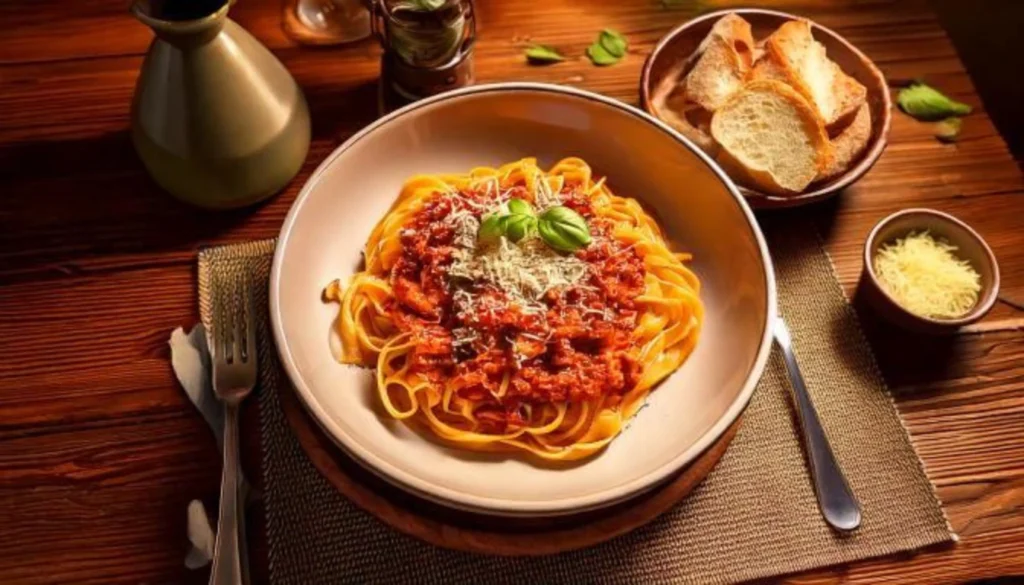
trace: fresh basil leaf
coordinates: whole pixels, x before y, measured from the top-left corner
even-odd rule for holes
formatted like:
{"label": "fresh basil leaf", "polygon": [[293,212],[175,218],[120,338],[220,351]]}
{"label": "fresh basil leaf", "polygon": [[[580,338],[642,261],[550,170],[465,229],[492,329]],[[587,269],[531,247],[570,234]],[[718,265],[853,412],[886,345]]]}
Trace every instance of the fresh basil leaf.
{"label": "fresh basil leaf", "polygon": [[414,9],[421,11],[432,11],[437,10],[445,4],[447,0],[410,0],[409,2]]}
{"label": "fresh basil leaf", "polygon": [[569,232],[559,229],[556,224],[542,220],[538,222],[538,232],[542,240],[550,247],[556,250],[564,252],[572,252],[584,246],[577,241],[578,232]]}
{"label": "fresh basil leaf", "polygon": [[617,58],[621,58],[625,56],[628,46],[628,42],[622,35],[615,31],[610,29],[603,29],[599,35],[597,42],[611,55]]}
{"label": "fresh basil leaf", "polygon": [[530,216],[534,215],[532,207],[525,201],[517,198],[513,198],[508,201],[507,205],[508,209],[511,214],[529,215]]}
{"label": "fresh basil leaf", "polygon": [[598,41],[586,48],[586,53],[594,65],[601,66],[607,66],[612,65],[618,62],[621,59],[609,53]]}
{"label": "fresh basil leaf", "polygon": [[962,119],[957,117],[951,117],[939,122],[936,126],[936,137],[941,141],[947,143],[951,143],[956,141],[961,130],[962,124]]}
{"label": "fresh basil leaf", "polygon": [[568,207],[557,206],[548,209],[541,215],[537,224],[538,231],[542,239],[551,247],[559,251],[571,252],[587,245],[592,241],[586,221],[583,217]]}
{"label": "fresh basil leaf", "polygon": [[480,242],[495,242],[499,240],[501,236],[505,235],[507,220],[508,216],[497,214],[491,214],[483,219],[478,232],[477,237]]}
{"label": "fresh basil leaf", "polygon": [[906,113],[919,120],[928,121],[940,120],[949,117],[969,114],[972,110],[971,106],[951,99],[940,92],[924,84],[916,84],[900,91],[897,100],[899,107]]}
{"label": "fresh basil leaf", "polygon": [[512,242],[518,242],[527,236],[536,228],[537,220],[534,216],[530,215],[519,214],[509,216],[505,227],[505,236]]}
{"label": "fresh basil leaf", "polygon": [[549,64],[564,61],[564,58],[559,51],[552,47],[543,45],[534,45],[526,49],[525,54],[528,61],[535,64]]}
{"label": "fresh basil leaf", "polygon": [[555,229],[551,223],[543,220],[538,220],[538,233],[541,239],[550,247],[556,250],[568,252],[573,252],[575,248],[570,241],[563,238],[559,232]]}

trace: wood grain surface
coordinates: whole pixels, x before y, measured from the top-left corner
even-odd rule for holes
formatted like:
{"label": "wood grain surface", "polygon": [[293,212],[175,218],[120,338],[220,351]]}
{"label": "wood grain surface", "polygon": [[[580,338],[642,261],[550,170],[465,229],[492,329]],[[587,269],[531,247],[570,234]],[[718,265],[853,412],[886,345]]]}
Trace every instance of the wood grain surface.
{"label": "wood grain surface", "polygon": [[[185,505],[194,497],[215,508],[220,462],[212,436],[175,383],[166,344],[171,328],[196,322],[194,263],[199,246],[274,236],[305,177],[340,142],[374,118],[378,51],[370,42],[342,48],[299,48],[282,33],[279,1],[239,0],[231,16],[273,50],[301,84],[312,107],[314,140],[305,168],[283,193],[265,204],[242,211],[214,214],[189,209],[158,190],[141,169],[127,135],[130,96],[151,32],[128,16],[125,0],[5,2],[0,2],[0,577],[3,583],[204,583],[206,572],[185,570]],[[800,583],[947,583],[1024,573],[1024,336],[1018,310],[1000,302],[974,333],[938,340],[903,335],[861,311],[867,331],[912,437],[962,542],[955,547],[866,562],[790,577]],[[918,77],[975,107],[957,144],[938,143],[930,126],[895,113],[889,147],[870,173],[842,196],[814,210],[844,289],[854,294],[864,237],[877,220],[900,207],[926,206],[952,213],[976,228],[989,241],[1001,265],[1005,298],[1024,303],[1024,177],[988,117],[946,34],[923,1],[776,0],[765,5],[815,18],[861,48],[894,83]],[[521,79],[571,84],[636,104],[639,72],[645,56],[664,33],[696,13],[757,2],[618,0],[551,0],[540,2],[479,1],[480,37],[475,58],[479,81]],[[596,69],[581,55],[599,30],[608,26],[628,36],[629,55],[617,66]],[[571,58],[547,68],[527,66],[521,49],[531,41],[554,45]],[[266,554],[258,517],[252,531],[257,583],[266,582]],[[250,431],[246,456],[256,462],[255,437]]]}

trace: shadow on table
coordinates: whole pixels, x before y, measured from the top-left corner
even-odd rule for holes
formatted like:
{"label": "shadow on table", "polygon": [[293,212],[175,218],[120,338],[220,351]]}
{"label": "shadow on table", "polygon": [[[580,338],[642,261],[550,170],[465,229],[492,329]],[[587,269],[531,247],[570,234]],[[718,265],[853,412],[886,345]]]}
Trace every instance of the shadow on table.
{"label": "shadow on table", "polygon": [[960,349],[954,336],[934,336],[907,331],[881,318],[867,302],[859,284],[851,301],[858,315],[861,326],[873,350],[875,358],[888,385],[893,393],[908,393],[921,386],[926,386],[930,382],[951,378],[954,365],[961,361]]}
{"label": "shadow on table", "polygon": [[4,238],[0,240],[0,283],[7,283],[191,261],[201,246],[274,237],[289,207],[308,176],[338,144],[377,117],[376,79],[346,87],[321,87],[307,92],[312,118],[313,142],[301,171],[280,193],[259,204],[236,210],[207,211],[182,203],[160,189],[147,175],[132,146],[128,129],[71,140],[32,140],[0,148],[0,180],[6,187],[0,199],[0,221]]}

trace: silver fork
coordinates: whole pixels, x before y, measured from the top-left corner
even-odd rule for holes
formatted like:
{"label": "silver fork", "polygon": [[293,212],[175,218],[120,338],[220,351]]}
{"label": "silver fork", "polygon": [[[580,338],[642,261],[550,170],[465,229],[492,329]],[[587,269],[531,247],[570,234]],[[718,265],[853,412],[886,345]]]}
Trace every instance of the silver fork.
{"label": "silver fork", "polygon": [[248,288],[238,303],[233,303],[219,294],[213,307],[214,345],[213,385],[216,394],[224,405],[223,465],[219,514],[213,560],[209,585],[240,585],[244,583],[245,568],[243,564],[240,527],[244,525],[239,517],[243,510],[239,505],[239,435],[238,414],[240,404],[255,386],[257,375],[255,312],[252,290]]}

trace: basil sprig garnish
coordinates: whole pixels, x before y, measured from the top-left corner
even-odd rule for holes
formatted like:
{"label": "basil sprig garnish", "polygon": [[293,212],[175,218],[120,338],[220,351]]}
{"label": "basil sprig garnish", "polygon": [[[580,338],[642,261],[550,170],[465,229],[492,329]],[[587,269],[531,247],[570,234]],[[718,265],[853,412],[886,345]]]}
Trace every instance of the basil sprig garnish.
{"label": "basil sprig garnish", "polygon": [[494,213],[484,218],[478,232],[478,239],[483,242],[495,242],[503,236],[513,242],[518,242],[535,233],[551,248],[564,252],[572,252],[589,244],[592,240],[586,220],[575,211],[565,206],[555,206],[546,210],[538,217],[528,203],[520,199],[511,199],[507,205],[508,211],[504,213]]}

